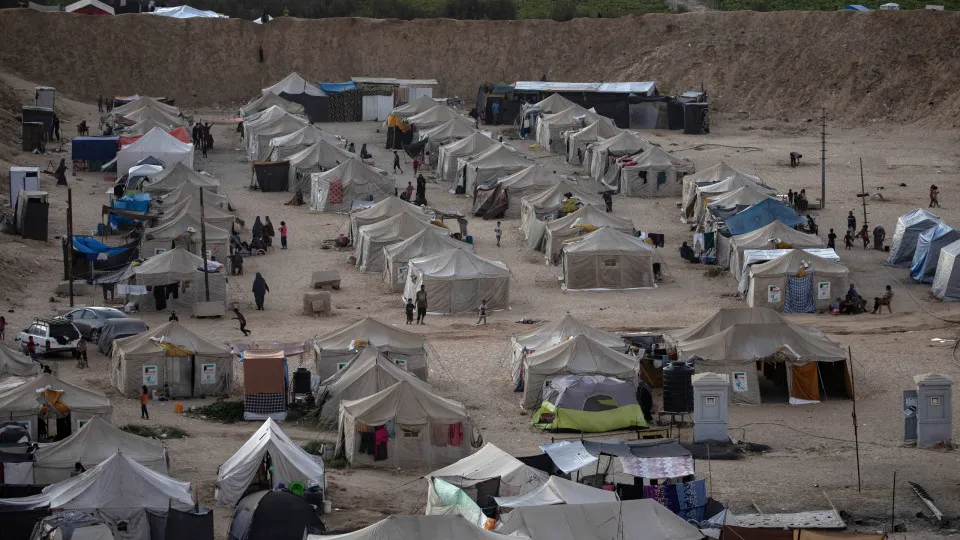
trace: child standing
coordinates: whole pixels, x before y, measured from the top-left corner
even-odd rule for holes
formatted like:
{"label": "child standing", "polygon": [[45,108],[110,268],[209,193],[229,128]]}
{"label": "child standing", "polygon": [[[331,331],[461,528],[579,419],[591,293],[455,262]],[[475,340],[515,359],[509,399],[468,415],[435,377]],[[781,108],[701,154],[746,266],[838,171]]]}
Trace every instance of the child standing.
{"label": "child standing", "polygon": [[5,326],[6,324],[5,317],[1,316],[0,317],[0,341],[6,340],[5,339]]}
{"label": "child standing", "polygon": [[142,386],[142,390],[140,398],[141,410],[141,419],[149,420],[149,416],[147,408],[147,404],[149,400],[149,396],[148,391],[146,385]]}
{"label": "child standing", "polygon": [[486,312],[487,308],[486,304],[486,300],[484,299],[478,309],[479,313],[479,318],[477,324],[478,325],[482,324],[487,326],[487,319]]}
{"label": "child standing", "polygon": [[87,359],[87,345],[85,340],[81,337],[77,345],[77,368],[82,369],[88,367]]}
{"label": "child standing", "polygon": [[241,332],[246,336],[252,332],[246,329],[246,321],[244,316],[240,312],[238,308],[234,308],[234,312],[236,316],[232,319],[238,320]]}
{"label": "child standing", "polygon": [[408,298],[405,306],[406,318],[406,324],[408,325],[413,324],[413,317],[415,306],[413,302],[412,298]]}
{"label": "child standing", "polygon": [[498,220],[494,230],[496,238],[496,243],[497,247],[500,247],[502,232],[501,222],[499,221]]}
{"label": "child standing", "polygon": [[287,227],[285,221],[281,221],[280,228],[281,249],[286,251],[287,247]]}

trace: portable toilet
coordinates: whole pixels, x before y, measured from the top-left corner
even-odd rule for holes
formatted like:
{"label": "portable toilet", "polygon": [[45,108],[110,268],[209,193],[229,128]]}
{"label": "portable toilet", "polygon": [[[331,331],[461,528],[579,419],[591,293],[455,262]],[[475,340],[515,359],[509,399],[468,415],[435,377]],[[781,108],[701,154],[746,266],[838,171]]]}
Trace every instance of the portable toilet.
{"label": "portable toilet", "polygon": [[14,166],[10,168],[9,184],[10,188],[10,207],[14,208],[18,199],[19,191],[40,191],[39,182],[40,167],[22,167]]}
{"label": "portable toilet", "polygon": [[35,106],[44,108],[55,109],[55,98],[56,90],[52,87],[36,87],[35,92]]}

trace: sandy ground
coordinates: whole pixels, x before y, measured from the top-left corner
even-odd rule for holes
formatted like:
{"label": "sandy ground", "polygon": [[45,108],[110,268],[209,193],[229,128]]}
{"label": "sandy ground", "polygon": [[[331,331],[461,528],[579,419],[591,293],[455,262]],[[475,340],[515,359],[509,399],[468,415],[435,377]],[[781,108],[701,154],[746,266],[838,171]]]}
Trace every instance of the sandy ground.
{"label": "sandy ground", "polygon": [[[911,284],[906,270],[882,268],[877,251],[840,251],[864,297],[878,296],[886,283],[895,286],[894,314],[837,317],[808,315],[792,317],[799,323],[815,325],[852,350],[857,388],[862,492],[858,492],[850,400],[831,400],[807,407],[782,404],[730,407],[730,431],[732,436],[773,447],[770,452],[737,461],[697,461],[697,471],[709,479],[713,497],[741,512],[752,512],[753,504],[767,512],[830,508],[831,504],[861,520],[863,530],[885,530],[889,521],[893,471],[898,472],[897,519],[912,531],[932,530],[928,520],[915,517],[926,509],[907,487],[907,480],[922,483],[949,518],[960,515],[959,454],[953,450],[919,450],[902,445],[901,390],[913,387],[912,375],[938,371],[956,377],[960,370],[951,356],[952,344],[933,343],[932,338],[957,338],[955,326],[941,318],[960,321],[960,305],[936,303],[926,286]],[[718,308],[744,305],[730,296],[736,288],[732,276],[705,277],[703,267],[683,264],[676,249],[690,234],[679,220],[675,199],[615,199],[614,213],[631,219],[639,229],[665,233],[668,246],[660,252],[667,277],[656,290],[562,293],[557,283],[558,268],[544,266],[542,255],[525,248],[516,220],[505,220],[502,248],[494,246],[493,223],[471,218],[469,227],[479,255],[507,262],[513,274],[511,310],[492,313],[488,327],[476,327],[474,315],[430,317],[427,325],[412,329],[427,335],[435,351],[430,378],[440,394],[465,402],[486,440],[516,454],[531,454],[551,436],[531,428],[529,415],[520,411],[508,380],[509,335],[532,329],[516,322],[523,316],[545,321],[569,312],[605,329],[617,331],[674,328],[694,324]],[[291,194],[265,194],[248,189],[251,168],[237,148],[233,127],[215,127],[216,147],[207,159],[197,156],[196,166],[216,176],[248,225],[257,215],[288,223],[291,249],[247,259],[244,276],[231,278],[231,294],[244,305],[252,301],[250,289],[254,274],[261,271],[270,286],[265,312],[245,310],[253,338],[262,342],[304,340],[373,315],[389,323],[402,325],[404,316],[397,294],[387,294],[378,274],[361,274],[347,265],[348,252],[318,249],[322,241],[346,230],[347,216],[309,213],[306,207],[283,206]],[[930,183],[941,186],[941,216],[950,224],[960,218],[960,194],[956,191],[958,131],[937,132],[889,125],[842,131],[828,129],[827,209],[814,213],[822,230],[845,228],[844,216],[853,208],[860,222],[858,158],[863,158],[867,192],[883,191],[886,200],[868,202],[869,223],[882,223],[892,236],[897,216],[925,204]],[[701,170],[722,159],[747,172],[756,173],[783,192],[790,188],[819,193],[818,125],[786,133],[768,125],[719,122],[711,135],[697,137],[668,132],[645,134],[669,150],[692,159]],[[421,471],[329,470],[330,497],[338,510],[325,518],[333,528],[367,525],[391,513],[422,513],[426,490]],[[259,426],[252,424],[223,425],[173,414],[170,403],[151,403],[151,423],[185,428],[190,437],[170,442],[173,476],[199,484],[202,501],[211,506],[216,469]],[[28,276],[25,293],[8,292],[0,306],[9,321],[7,341],[34,316],[49,315],[68,306],[66,299],[49,300],[63,267],[57,241],[46,244],[4,237],[0,242],[0,257]],[[70,361],[61,362],[61,376],[111,395],[115,405],[114,424],[140,423],[138,402],[122,398],[109,384],[108,360],[91,349],[90,369],[78,372]],[[334,294],[335,315],[321,318],[302,316],[299,303],[313,269],[339,269],[343,288]],[[94,230],[109,184],[97,175],[72,176],[76,233]],[[382,167],[391,162],[375,123],[321,125],[359,145],[365,143]],[[242,338],[233,320],[189,320],[181,315],[181,322],[198,332],[224,341]],[[430,183],[427,194],[432,207],[467,211],[467,199],[447,193],[446,187]],[[526,141],[507,141],[552,170],[568,174],[573,168]],[[51,234],[61,232],[66,191],[45,175],[43,181],[53,200]],[[71,125],[83,118],[94,121],[96,108],[60,99]],[[333,436],[289,424],[284,428],[299,441]],[[231,509],[216,507],[218,538],[226,535]],[[788,167],[788,152],[795,150],[805,155],[801,168]],[[166,313],[142,313],[143,319],[154,326],[166,321]],[[100,305],[99,292],[75,299],[78,305]],[[414,178],[408,162],[396,183],[401,187]],[[11,156],[21,163],[49,161],[50,157]],[[232,114],[221,111],[197,111],[204,119]],[[679,438],[690,441],[692,433],[685,428]]]}

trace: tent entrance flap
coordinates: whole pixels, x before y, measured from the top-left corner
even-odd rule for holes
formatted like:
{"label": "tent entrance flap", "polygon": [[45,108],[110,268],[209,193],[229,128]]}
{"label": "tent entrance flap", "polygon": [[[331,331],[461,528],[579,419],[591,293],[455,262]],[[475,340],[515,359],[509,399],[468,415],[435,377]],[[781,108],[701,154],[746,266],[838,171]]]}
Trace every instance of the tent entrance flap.
{"label": "tent entrance flap", "polygon": [[795,399],[800,400],[818,402],[820,401],[818,366],[819,362],[808,362],[805,364],[794,364],[790,366],[791,383],[790,386],[790,394],[791,400]]}

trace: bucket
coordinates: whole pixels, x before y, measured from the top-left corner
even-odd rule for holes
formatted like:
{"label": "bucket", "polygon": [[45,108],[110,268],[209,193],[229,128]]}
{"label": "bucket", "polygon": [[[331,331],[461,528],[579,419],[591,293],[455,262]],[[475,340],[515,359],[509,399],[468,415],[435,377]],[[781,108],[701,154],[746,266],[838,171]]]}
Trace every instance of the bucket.
{"label": "bucket", "polygon": [[183,403],[181,402],[176,402],[174,405],[174,413],[179,414],[183,414]]}
{"label": "bucket", "polygon": [[467,235],[465,238],[466,243],[473,245],[473,239],[472,235]]}
{"label": "bucket", "polygon": [[323,503],[323,514],[327,514],[332,513],[332,501],[330,500],[324,500]]}

